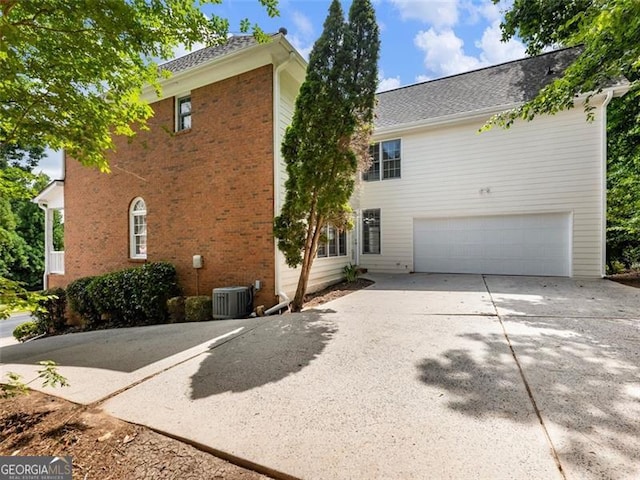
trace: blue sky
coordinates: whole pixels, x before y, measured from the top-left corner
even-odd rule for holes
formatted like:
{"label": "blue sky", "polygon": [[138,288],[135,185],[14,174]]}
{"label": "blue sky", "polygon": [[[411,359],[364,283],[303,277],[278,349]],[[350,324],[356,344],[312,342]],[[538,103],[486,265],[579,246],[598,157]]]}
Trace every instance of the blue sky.
{"label": "blue sky", "polygon": [[[497,6],[490,0],[373,0],[381,34],[381,45],[379,91],[386,90],[500,63],[525,56],[524,47],[519,41],[513,40],[506,44],[500,41],[500,21],[511,0],[502,0]],[[314,42],[321,33],[323,23],[328,11],[330,0],[279,0],[280,17],[270,18],[257,0],[223,0],[222,5],[206,6],[202,10],[209,15],[213,13],[230,20],[232,32],[238,32],[241,18],[249,18],[252,23],[258,23],[266,32],[274,32],[284,26],[288,31],[287,39],[307,58]],[[59,178],[61,174],[61,155],[53,153],[40,164],[43,171],[53,178]],[[343,10],[347,13],[352,0],[342,0]],[[187,53],[184,49],[178,49],[177,56]]]}

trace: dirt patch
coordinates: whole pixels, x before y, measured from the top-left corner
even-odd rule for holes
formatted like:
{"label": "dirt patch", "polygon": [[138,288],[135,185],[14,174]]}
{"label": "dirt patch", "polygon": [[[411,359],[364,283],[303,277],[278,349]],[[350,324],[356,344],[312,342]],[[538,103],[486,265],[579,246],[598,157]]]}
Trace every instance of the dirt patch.
{"label": "dirt patch", "polygon": [[71,456],[73,460],[73,478],[85,480],[156,479],[205,479],[264,480],[270,478],[252,471],[244,469],[183,443],[156,433],[148,429],[121,421],[106,414],[97,408],[81,406],[37,392],[32,392],[27,396],[0,400],[0,455],[28,455]]}
{"label": "dirt patch", "polygon": [[629,272],[623,273],[607,276],[608,279],[619,283],[637,288],[640,288],[640,271],[633,271]]}
{"label": "dirt patch", "polygon": [[311,308],[323,304],[367,287],[375,283],[369,279],[359,278],[353,282],[342,282],[328,287],[320,291],[310,294],[305,295],[304,302],[304,308]]}

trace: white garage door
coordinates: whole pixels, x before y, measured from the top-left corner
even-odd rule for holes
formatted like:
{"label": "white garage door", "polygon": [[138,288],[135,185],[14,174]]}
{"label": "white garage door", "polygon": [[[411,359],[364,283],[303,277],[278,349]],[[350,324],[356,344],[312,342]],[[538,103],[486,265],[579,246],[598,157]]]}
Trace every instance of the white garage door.
{"label": "white garage door", "polygon": [[511,275],[533,275],[570,276],[571,219],[568,213],[491,216],[433,219],[414,219],[414,269],[418,272],[506,274]]}

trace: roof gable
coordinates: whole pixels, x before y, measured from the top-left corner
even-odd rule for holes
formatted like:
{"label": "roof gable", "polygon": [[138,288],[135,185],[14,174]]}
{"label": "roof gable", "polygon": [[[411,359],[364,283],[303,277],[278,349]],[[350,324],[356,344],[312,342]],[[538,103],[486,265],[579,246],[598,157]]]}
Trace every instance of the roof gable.
{"label": "roof gable", "polygon": [[168,62],[161,65],[160,68],[175,73],[181,72],[197,66],[213,59],[218,58],[254,45],[258,43],[252,35],[239,35],[229,37],[224,44],[203,48]]}

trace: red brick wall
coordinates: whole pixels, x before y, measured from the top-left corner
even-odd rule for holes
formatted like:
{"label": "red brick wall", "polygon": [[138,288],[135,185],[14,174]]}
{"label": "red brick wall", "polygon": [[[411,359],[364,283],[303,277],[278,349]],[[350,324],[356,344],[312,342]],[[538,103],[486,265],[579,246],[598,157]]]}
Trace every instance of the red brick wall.
{"label": "red brick wall", "polygon": [[192,255],[203,255],[204,267],[199,272],[199,294],[209,294],[214,287],[252,284],[257,278],[263,283],[255,304],[275,304],[273,216],[274,195],[273,182],[273,123],[272,66],[270,65],[192,91],[192,129],[174,135],[174,98],[152,104],[155,114],[149,122],[150,131],[139,133],[132,142],[118,137],[116,151],[109,155],[111,174],[103,174],[83,166],[71,159],[67,159],[65,185],[65,281],[133,266],[137,263],[129,258],[129,209],[131,201],[138,196],[144,198],[147,207],[148,243],[147,261],[167,261],[176,265],[181,285],[188,296],[196,293],[196,274],[192,266]]}

